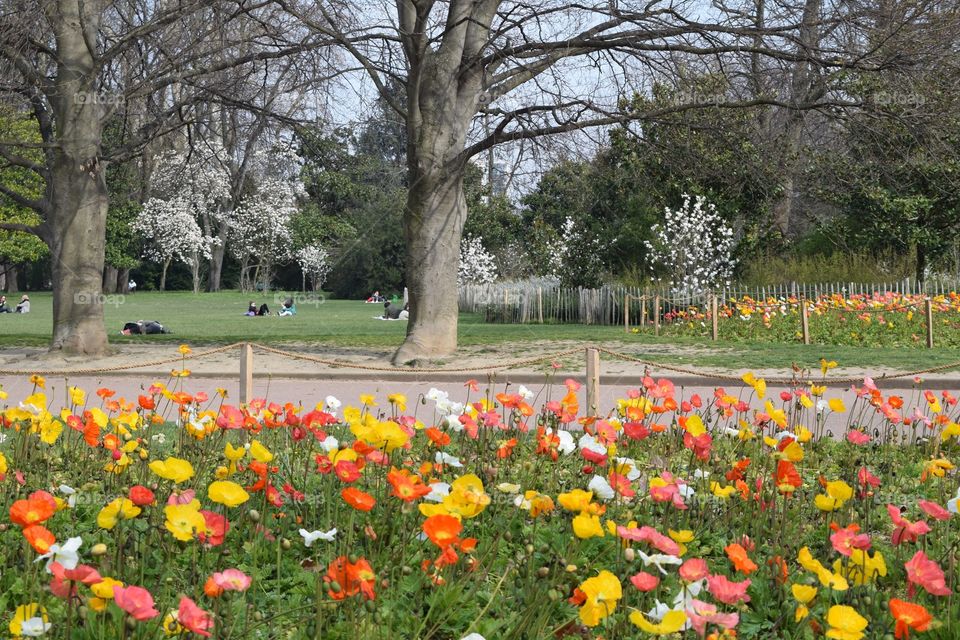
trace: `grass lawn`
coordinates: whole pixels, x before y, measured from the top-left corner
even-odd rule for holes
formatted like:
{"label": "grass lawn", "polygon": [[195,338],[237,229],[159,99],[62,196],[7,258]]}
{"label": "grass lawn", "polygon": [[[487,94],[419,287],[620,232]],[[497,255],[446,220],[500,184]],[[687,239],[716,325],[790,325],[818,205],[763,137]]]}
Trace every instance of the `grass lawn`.
{"label": "grass lawn", "polygon": [[[298,302],[296,317],[244,317],[251,295],[234,291],[217,293],[143,292],[125,296],[109,296],[104,312],[110,341],[116,344],[152,342],[187,343],[195,345],[249,341],[274,344],[298,342],[353,347],[389,348],[401,344],[406,328],[406,321],[389,322],[373,319],[383,311],[381,305],[350,301]],[[657,338],[649,334],[625,335],[621,327],[550,324],[541,325],[487,324],[479,314],[460,315],[460,345],[490,345],[491,357],[509,357],[512,353],[501,353],[498,343],[534,343],[540,341],[616,342],[634,346],[630,351],[648,355],[651,360],[735,369],[786,368],[793,363],[816,368],[821,357],[838,360],[842,366],[881,367],[912,370],[960,360],[960,349],[891,348],[738,342],[718,342],[688,337]],[[50,293],[31,293],[32,311],[29,315],[0,314],[0,346],[46,346],[52,329],[52,299]],[[174,332],[170,335],[146,336],[122,336],[119,332],[125,321],[158,320]],[[259,304],[265,301],[275,312],[287,294],[267,293],[251,297]],[[676,344],[677,350],[664,349]]]}

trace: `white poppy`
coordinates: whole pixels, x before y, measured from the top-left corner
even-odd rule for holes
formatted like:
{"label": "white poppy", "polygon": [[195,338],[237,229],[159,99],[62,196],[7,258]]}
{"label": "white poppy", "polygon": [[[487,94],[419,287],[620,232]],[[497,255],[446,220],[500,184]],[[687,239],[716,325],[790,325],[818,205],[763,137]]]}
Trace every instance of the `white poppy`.
{"label": "white poppy", "polygon": [[330,542],[334,541],[338,530],[335,528],[325,532],[317,530],[315,531],[308,531],[302,528],[298,531],[304,540],[304,545],[307,547],[311,547],[314,542],[318,540],[322,540]]}

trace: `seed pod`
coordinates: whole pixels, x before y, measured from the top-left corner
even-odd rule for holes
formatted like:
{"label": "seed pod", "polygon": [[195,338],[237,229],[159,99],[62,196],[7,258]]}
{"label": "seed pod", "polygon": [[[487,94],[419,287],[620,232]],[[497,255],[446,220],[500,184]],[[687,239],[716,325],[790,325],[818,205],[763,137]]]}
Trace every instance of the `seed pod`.
{"label": "seed pod", "polygon": [[340,593],[342,590],[341,585],[335,580],[330,583],[329,588],[331,592],[336,593]]}
{"label": "seed pod", "polygon": [[541,567],[537,570],[536,575],[540,578],[544,578],[548,577],[549,573],[549,568],[545,566]]}
{"label": "seed pod", "polygon": [[260,512],[254,509],[252,509],[248,511],[248,516],[252,522],[259,522],[260,520]]}
{"label": "seed pod", "polygon": [[292,544],[290,540],[284,537],[281,541],[281,546],[283,550],[289,550],[292,546]]}

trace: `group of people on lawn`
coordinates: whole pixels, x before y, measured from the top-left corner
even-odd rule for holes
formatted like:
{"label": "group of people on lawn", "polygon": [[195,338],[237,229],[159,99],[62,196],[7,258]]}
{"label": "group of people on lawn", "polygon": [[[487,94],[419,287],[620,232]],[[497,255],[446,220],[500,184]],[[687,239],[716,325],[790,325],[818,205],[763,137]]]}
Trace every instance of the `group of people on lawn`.
{"label": "group of people on lawn", "polygon": [[[266,316],[271,315],[268,305],[264,303],[257,307],[255,301],[250,300],[246,316]],[[292,297],[288,297],[282,304],[281,309],[275,314],[281,317],[286,317],[296,315],[296,307]]]}
{"label": "group of people on lawn", "polygon": [[6,296],[0,294],[0,313],[30,313],[30,302],[28,294],[24,294],[21,298],[21,300],[13,310],[7,304]]}

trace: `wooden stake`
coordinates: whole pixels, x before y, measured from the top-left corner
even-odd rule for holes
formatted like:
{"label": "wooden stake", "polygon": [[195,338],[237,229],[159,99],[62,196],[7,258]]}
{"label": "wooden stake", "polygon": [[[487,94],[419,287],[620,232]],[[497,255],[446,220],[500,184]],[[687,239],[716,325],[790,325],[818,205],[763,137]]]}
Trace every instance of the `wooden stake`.
{"label": "wooden stake", "polygon": [[925,301],[926,325],[926,337],[927,347],[932,349],[934,345],[933,324],[933,317],[932,300],[928,297]]}
{"label": "wooden stake", "polygon": [[629,322],[629,309],[630,295],[628,294],[624,296],[624,327],[625,333],[630,333]]}
{"label": "wooden stake", "polygon": [[712,337],[713,341],[718,341],[718,303],[716,295],[712,295],[711,298],[712,332]]}
{"label": "wooden stake", "polygon": [[599,351],[594,348],[586,348],[586,378],[587,396],[586,400],[589,416],[595,416],[599,414],[600,374],[600,364]]}
{"label": "wooden stake", "polygon": [[248,404],[253,398],[253,355],[252,346],[248,343],[241,344],[240,365],[240,387],[239,391],[241,404]]}
{"label": "wooden stake", "polygon": [[655,336],[659,336],[660,330],[660,296],[659,294],[654,297],[653,318],[655,332]]}
{"label": "wooden stake", "polygon": [[543,325],[543,308],[542,291],[542,287],[538,287],[537,292],[538,316],[539,323]]}
{"label": "wooden stake", "polygon": [[803,343],[806,345],[810,345],[809,321],[808,314],[808,310],[805,297],[800,300],[801,308],[801,323]]}

